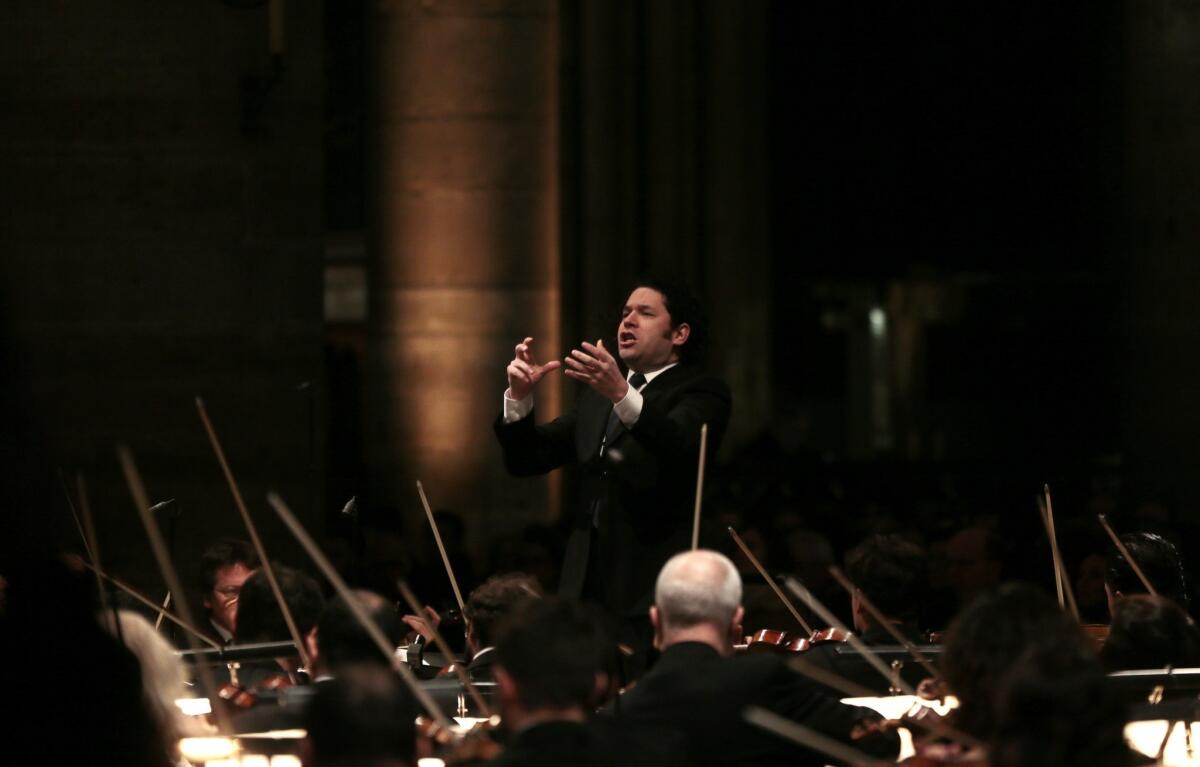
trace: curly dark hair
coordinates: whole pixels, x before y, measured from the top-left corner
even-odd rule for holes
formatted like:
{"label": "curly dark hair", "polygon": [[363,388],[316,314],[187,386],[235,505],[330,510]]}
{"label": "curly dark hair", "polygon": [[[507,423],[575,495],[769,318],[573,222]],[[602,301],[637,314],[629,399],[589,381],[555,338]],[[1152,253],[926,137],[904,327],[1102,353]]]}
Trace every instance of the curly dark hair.
{"label": "curly dark hair", "polygon": [[845,562],[847,574],[874,605],[888,617],[905,620],[916,617],[920,603],[920,591],[924,582],[926,554],[923,548],[902,535],[892,534],[877,534],[869,537],[847,552]]}
{"label": "curly dark hair", "polygon": [[234,538],[221,538],[209,545],[200,556],[200,576],[197,584],[202,594],[207,594],[215,587],[217,573],[220,569],[240,563],[248,569],[254,570],[259,567],[259,559],[254,549],[249,542]]}
{"label": "curly dark hair", "polygon": [[[1177,548],[1171,542],[1159,535],[1147,532],[1134,532],[1121,535],[1120,539],[1158,593],[1175,601],[1186,611],[1190,611],[1190,601],[1182,559]],[[1113,591],[1126,595],[1145,592],[1140,579],[1114,546],[1107,557],[1105,579]]]}
{"label": "curly dark hair", "polygon": [[510,573],[492,576],[469,594],[465,607],[465,616],[470,623],[474,636],[480,647],[494,646],[497,639],[497,629],[506,617],[531,600],[539,599],[542,595],[541,588],[536,579],[523,573]]}
{"label": "curly dark hair", "polygon": [[[292,639],[264,570],[260,569],[246,580],[240,592],[236,630],[238,643],[276,641]],[[301,571],[273,562],[273,568],[280,590],[301,635],[306,635],[316,625],[324,606],[324,599],[319,585],[316,580]]]}
{"label": "curly dark hair", "polygon": [[955,713],[955,724],[962,730],[979,738],[988,738],[995,723],[996,697],[1000,682],[1017,661],[1029,648],[1037,646],[1047,653],[1085,657],[1096,654],[1093,645],[1077,622],[1062,611],[1054,600],[1035,586],[1025,583],[1008,583],[978,597],[953,619],[947,631],[941,666],[946,682],[959,700],[959,707]]}
{"label": "curly dark hair", "polygon": [[1121,598],[1115,605],[1109,634],[1100,653],[1105,668],[1110,671],[1164,668],[1168,666],[1189,667],[1200,665],[1200,630],[1189,616],[1173,601],[1164,597],[1136,594]]}

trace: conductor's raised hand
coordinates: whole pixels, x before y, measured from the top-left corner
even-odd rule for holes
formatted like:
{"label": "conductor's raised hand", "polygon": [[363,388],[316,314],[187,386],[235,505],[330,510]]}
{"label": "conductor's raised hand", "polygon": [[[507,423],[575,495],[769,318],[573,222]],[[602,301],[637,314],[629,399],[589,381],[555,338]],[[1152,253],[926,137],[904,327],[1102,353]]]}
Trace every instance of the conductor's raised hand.
{"label": "conductor's raised hand", "polygon": [[530,394],[534,386],[543,378],[545,374],[561,367],[561,363],[556,360],[549,361],[543,365],[538,364],[532,352],[534,338],[526,337],[522,342],[516,345],[514,358],[507,367],[507,376],[509,388],[508,396],[515,400],[522,400]]}
{"label": "conductor's raised hand", "polygon": [[564,374],[571,378],[586,383],[607,399],[615,403],[624,398],[628,390],[628,384],[616,361],[605,348],[601,339],[596,345],[585,342],[563,361],[568,365],[564,370]]}

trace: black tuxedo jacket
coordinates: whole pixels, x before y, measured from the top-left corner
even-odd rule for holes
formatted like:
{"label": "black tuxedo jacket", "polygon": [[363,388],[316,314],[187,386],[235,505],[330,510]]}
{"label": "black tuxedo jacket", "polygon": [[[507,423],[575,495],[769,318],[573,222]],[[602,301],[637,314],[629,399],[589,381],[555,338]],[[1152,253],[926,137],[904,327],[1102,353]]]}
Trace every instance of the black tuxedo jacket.
{"label": "black tuxedo jacket", "polygon": [[[879,716],[871,710],[844,705],[821,687],[788,668],[784,660],[774,655],[721,656],[715,649],[703,643],[686,642],[668,646],[654,667],[639,680],[636,686],[615,700],[604,713],[620,722],[684,733],[695,764],[728,767],[735,765],[825,765],[830,760],[746,722],[742,717],[747,706],[758,706],[805,725],[844,743],[849,743],[851,729],[860,719]],[[899,749],[899,740],[894,732],[852,744],[855,748],[867,750],[876,756],[894,757]]]}
{"label": "black tuxedo jacket", "polygon": [[539,475],[570,464],[581,468],[581,491],[566,552],[559,592],[566,597],[595,599],[619,616],[643,616],[651,603],[653,585],[659,571],[670,555],[689,548],[701,426],[708,423],[708,455],[716,453],[730,417],[731,397],[726,383],[689,365],[679,364],[657,376],[642,389],[643,410],[631,430],[618,423],[606,443],[605,435],[613,405],[590,388],[584,390],[574,410],[548,423],[536,425],[534,414],[512,424],[504,424],[502,416],[494,425],[509,473],[519,476]]}

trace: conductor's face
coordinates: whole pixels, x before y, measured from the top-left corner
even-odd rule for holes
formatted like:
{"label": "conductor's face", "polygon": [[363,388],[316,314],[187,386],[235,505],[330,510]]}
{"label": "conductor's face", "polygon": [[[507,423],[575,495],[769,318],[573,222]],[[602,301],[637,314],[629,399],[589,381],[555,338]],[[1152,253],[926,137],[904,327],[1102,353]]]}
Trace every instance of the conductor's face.
{"label": "conductor's face", "polygon": [[622,318],[618,328],[618,344],[619,356],[630,369],[636,372],[649,373],[679,360],[679,349],[687,339],[690,329],[686,322],[672,328],[672,319],[667,309],[661,293],[654,289],[640,286],[632,292],[623,307]]}

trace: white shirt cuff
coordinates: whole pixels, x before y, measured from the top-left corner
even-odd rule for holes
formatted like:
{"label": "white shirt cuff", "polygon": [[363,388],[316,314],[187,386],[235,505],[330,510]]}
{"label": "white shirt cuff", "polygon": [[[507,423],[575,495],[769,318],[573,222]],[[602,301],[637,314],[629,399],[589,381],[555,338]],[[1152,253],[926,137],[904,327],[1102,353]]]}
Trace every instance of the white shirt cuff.
{"label": "white shirt cuff", "polygon": [[503,398],[503,423],[510,424],[523,419],[531,413],[533,408],[533,397],[532,393],[528,394],[525,398],[518,400],[513,399],[509,396],[509,392],[506,388]]}
{"label": "white shirt cuff", "polygon": [[633,386],[629,386],[625,397],[621,400],[614,404],[614,411],[623,425],[627,428],[634,426],[639,418],[643,405],[643,396]]}

